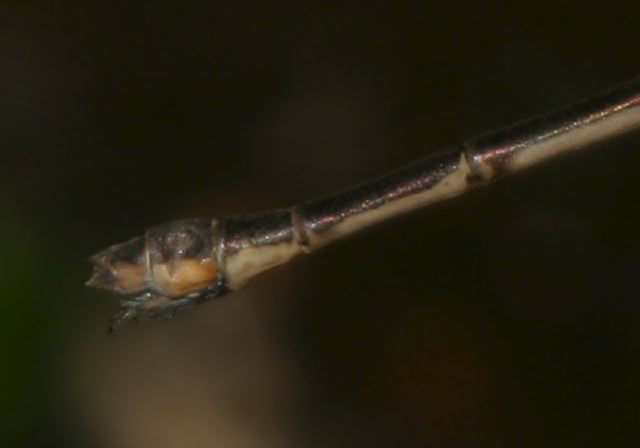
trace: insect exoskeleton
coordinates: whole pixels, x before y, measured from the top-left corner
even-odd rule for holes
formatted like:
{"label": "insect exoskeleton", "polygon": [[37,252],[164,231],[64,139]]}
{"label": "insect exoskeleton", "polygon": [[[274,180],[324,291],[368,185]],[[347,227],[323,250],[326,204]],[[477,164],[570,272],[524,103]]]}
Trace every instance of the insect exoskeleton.
{"label": "insect exoskeleton", "polygon": [[147,289],[147,275],[148,265],[144,237],[138,237],[123,243],[115,245],[93,256],[90,260],[94,266],[93,273],[87,285],[103,288],[121,294],[131,294],[138,293]]}
{"label": "insect exoskeleton", "polygon": [[139,237],[124,243],[113,246],[91,258],[94,265],[93,275],[87,284],[107,289],[122,294],[133,294],[148,290],[163,296],[177,298],[199,291],[214,283],[221,273],[216,259],[213,241],[212,222],[205,220],[189,220],[173,222],[149,229],[144,237]]}

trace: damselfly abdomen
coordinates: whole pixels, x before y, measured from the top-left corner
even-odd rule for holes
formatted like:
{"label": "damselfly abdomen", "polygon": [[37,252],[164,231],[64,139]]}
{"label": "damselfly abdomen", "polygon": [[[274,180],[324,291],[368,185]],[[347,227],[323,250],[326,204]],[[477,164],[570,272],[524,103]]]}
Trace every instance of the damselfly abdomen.
{"label": "damselfly abdomen", "polygon": [[112,329],[125,319],[145,320],[170,318],[178,311],[239,288],[260,272],[318,248],[370,225],[460,194],[499,178],[504,174],[516,172],[543,161],[586,146],[640,126],[640,78],[565,108],[468,141],[451,151],[422,160],[336,195],[284,209],[249,215],[202,220],[176,221],[149,229],[144,236],[111,247],[93,257],[94,273],[88,283],[133,298],[121,300],[121,311],[113,317]]}

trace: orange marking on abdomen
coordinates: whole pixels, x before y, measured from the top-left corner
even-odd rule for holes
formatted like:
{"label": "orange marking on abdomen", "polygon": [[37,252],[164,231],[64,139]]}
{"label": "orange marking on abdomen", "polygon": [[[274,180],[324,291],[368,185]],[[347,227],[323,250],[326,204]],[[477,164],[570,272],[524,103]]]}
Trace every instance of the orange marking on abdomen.
{"label": "orange marking on abdomen", "polygon": [[201,289],[213,283],[218,275],[218,267],[216,262],[211,259],[201,261],[194,259],[186,259],[173,262],[169,264],[162,264],[154,265],[152,271],[153,282],[157,288],[171,295],[181,295]]}
{"label": "orange marking on abdomen", "polygon": [[114,282],[120,292],[127,294],[139,292],[146,289],[146,266],[142,265],[135,265],[127,263],[117,263],[111,269],[111,274],[114,278]]}

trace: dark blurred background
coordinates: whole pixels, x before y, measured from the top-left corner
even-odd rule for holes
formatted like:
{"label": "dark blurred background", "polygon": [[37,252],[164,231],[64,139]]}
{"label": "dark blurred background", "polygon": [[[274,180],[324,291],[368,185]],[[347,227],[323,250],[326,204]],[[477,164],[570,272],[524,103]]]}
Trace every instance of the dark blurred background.
{"label": "dark blurred background", "polygon": [[116,297],[84,288],[90,270],[86,258],[104,247],[143,233],[147,226],[178,218],[219,216],[284,206],[341,189],[482,132],[552,109],[640,74],[640,6],[636,3],[558,1],[521,3],[471,2],[309,2],[240,0],[235,2],[39,2],[22,0],[0,4],[0,358],[0,447],[390,447],[623,447],[640,445],[640,341],[638,165],[638,132],[547,164],[462,197],[384,225],[261,276],[238,293],[200,307],[169,322],[127,326],[107,337],[107,318],[118,309]]}

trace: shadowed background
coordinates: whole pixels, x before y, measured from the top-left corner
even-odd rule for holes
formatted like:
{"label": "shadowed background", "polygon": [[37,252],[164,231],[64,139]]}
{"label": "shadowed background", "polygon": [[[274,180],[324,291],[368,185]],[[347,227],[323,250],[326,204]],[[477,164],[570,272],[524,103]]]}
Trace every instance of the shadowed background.
{"label": "shadowed background", "polygon": [[0,6],[0,244],[0,357],[0,445],[4,447],[356,447],[636,446],[640,441],[640,339],[638,171],[640,136],[636,133],[547,164],[469,195],[396,220],[265,274],[236,293],[193,310],[170,322],[125,326],[113,336],[106,336],[108,318],[117,308],[116,297],[82,287],[89,273],[88,256],[104,247],[143,233],[147,226],[178,218],[219,216],[285,206],[333,192],[477,134],[552,109],[640,74],[637,3],[538,2],[523,6],[459,2],[263,2],[252,0],[228,2],[5,2]]}

